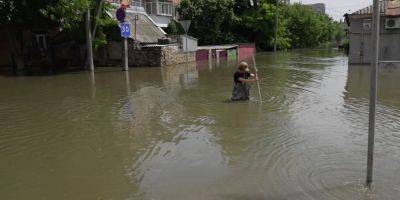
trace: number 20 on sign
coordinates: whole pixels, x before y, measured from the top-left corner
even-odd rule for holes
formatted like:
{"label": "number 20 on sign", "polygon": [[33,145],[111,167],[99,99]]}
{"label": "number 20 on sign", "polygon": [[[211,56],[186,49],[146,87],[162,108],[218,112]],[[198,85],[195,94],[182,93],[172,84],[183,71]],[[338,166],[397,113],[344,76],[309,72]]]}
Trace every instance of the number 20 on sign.
{"label": "number 20 on sign", "polygon": [[131,25],[128,23],[121,23],[121,36],[125,38],[127,38],[131,36]]}

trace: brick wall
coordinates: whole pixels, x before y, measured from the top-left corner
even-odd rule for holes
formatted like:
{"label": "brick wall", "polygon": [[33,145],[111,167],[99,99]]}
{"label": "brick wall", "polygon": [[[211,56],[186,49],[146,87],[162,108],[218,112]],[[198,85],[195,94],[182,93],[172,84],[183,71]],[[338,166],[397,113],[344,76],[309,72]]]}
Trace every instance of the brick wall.
{"label": "brick wall", "polygon": [[[158,45],[143,47],[140,49],[135,49],[133,44],[129,42],[129,66],[136,67],[159,67],[166,66],[175,65],[183,63],[196,62],[196,52],[181,52],[177,45]],[[106,65],[113,65],[122,63],[122,43],[115,42],[108,45],[106,55],[107,59]]]}
{"label": "brick wall", "polygon": [[194,62],[196,61],[196,57],[195,52],[181,52],[178,47],[177,45],[169,45],[161,48],[162,53],[161,62],[162,66],[166,66],[179,64],[183,63]]}

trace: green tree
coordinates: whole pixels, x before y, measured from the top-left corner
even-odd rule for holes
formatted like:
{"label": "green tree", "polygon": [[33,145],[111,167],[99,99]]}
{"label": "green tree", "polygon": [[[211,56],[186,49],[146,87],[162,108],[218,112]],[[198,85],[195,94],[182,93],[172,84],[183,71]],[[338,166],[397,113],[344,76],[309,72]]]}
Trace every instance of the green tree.
{"label": "green tree", "polygon": [[288,17],[288,27],[287,27],[292,43],[292,48],[300,48],[315,47],[325,42],[331,41],[333,37],[334,32],[333,21],[329,16],[325,14],[321,14],[317,13],[307,6],[299,4],[294,4],[286,9],[286,14]]}
{"label": "green tree", "polygon": [[175,20],[173,20],[175,19],[171,20],[168,26],[165,31],[166,31],[167,34],[172,35],[178,35],[185,34],[185,32],[181,24]]}
{"label": "green tree", "polygon": [[259,48],[266,50],[271,50],[274,43],[275,17],[276,9],[280,10],[277,42],[280,49],[295,48],[305,48],[314,47],[341,37],[340,31],[339,33],[334,21],[328,15],[316,13],[310,7],[299,4],[291,4],[293,5],[281,4],[276,8],[276,0],[261,0],[252,5],[246,0],[224,0],[220,1],[212,0],[183,0],[178,11],[183,18],[192,20],[193,24],[189,33],[198,38],[201,44],[216,44],[232,42],[255,42]]}
{"label": "green tree", "polygon": [[8,36],[8,40],[12,48],[11,50],[13,55],[21,66],[23,63],[23,58],[24,54],[22,44],[24,43],[22,35],[24,31],[45,30],[56,27],[62,28],[66,33],[68,39],[80,42],[84,42],[84,13],[90,8],[94,14],[92,21],[95,21],[95,26],[98,30],[94,42],[95,47],[106,43],[106,36],[103,31],[105,26],[113,25],[116,23],[106,15],[105,10],[110,8],[110,4],[102,2],[104,0],[0,0],[0,20],[2,28],[6,30]]}
{"label": "green tree", "polygon": [[234,42],[234,37],[231,31],[232,24],[233,24],[238,20],[235,15],[233,8],[234,4],[234,0],[182,0],[177,10],[181,17],[186,20],[191,20],[192,24],[189,31],[190,34],[199,39],[199,43],[202,45],[227,43]]}
{"label": "green tree", "polygon": [[[260,6],[254,9],[248,9],[239,16],[240,20],[238,24],[236,25],[235,30],[239,38],[244,38],[246,39],[241,39],[242,41],[247,39],[248,42],[256,42],[259,47],[265,50],[271,50],[274,45],[275,21],[276,5],[264,2]],[[278,35],[277,39],[278,47],[282,49],[291,48],[291,42],[287,32],[287,26],[288,22],[286,18],[282,15],[280,15],[279,18]],[[283,10],[283,8],[277,8],[280,10],[280,14]]]}
{"label": "green tree", "polygon": [[92,14],[92,28],[93,44],[95,49],[106,44],[108,39],[113,36],[111,32],[113,26],[117,26],[117,22],[108,16],[106,13],[107,10],[111,9],[111,5],[109,3],[105,3],[104,0],[59,0],[57,4],[48,5],[45,9],[42,9],[42,13],[57,23],[59,27],[63,28],[64,35],[66,40],[70,41],[74,41],[82,44],[86,42],[85,31],[84,15],[89,8]]}
{"label": "green tree", "polygon": [[344,27],[347,26],[342,22],[335,22],[333,23],[334,29],[334,39],[339,46],[343,41],[345,39],[345,35],[346,35]]}
{"label": "green tree", "polygon": [[0,0],[0,18],[1,28],[4,29],[7,35],[7,39],[11,47],[11,52],[13,59],[19,67],[23,67],[24,63],[23,62],[24,53],[23,50],[23,43],[24,45],[23,36],[24,30],[31,31],[37,29],[46,29],[52,26],[53,22],[42,14],[40,10],[45,8],[48,5],[57,2],[53,0]]}

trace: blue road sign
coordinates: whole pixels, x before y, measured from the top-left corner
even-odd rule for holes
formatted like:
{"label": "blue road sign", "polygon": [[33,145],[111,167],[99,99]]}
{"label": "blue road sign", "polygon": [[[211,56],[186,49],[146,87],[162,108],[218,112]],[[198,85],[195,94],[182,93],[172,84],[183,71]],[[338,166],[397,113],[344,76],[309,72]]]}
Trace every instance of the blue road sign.
{"label": "blue road sign", "polygon": [[131,36],[131,27],[129,23],[121,23],[121,36],[127,38]]}

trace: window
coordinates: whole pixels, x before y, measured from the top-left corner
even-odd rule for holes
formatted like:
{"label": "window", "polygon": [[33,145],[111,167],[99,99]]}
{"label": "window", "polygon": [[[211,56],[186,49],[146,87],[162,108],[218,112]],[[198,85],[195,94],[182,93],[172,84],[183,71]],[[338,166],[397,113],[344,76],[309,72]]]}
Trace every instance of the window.
{"label": "window", "polygon": [[35,37],[36,35],[36,40],[39,50],[41,50],[42,51],[47,49],[46,36],[45,34],[36,34]]}
{"label": "window", "polygon": [[158,5],[158,14],[161,15],[165,15],[172,16],[173,12],[173,4],[170,2],[159,2]]}

